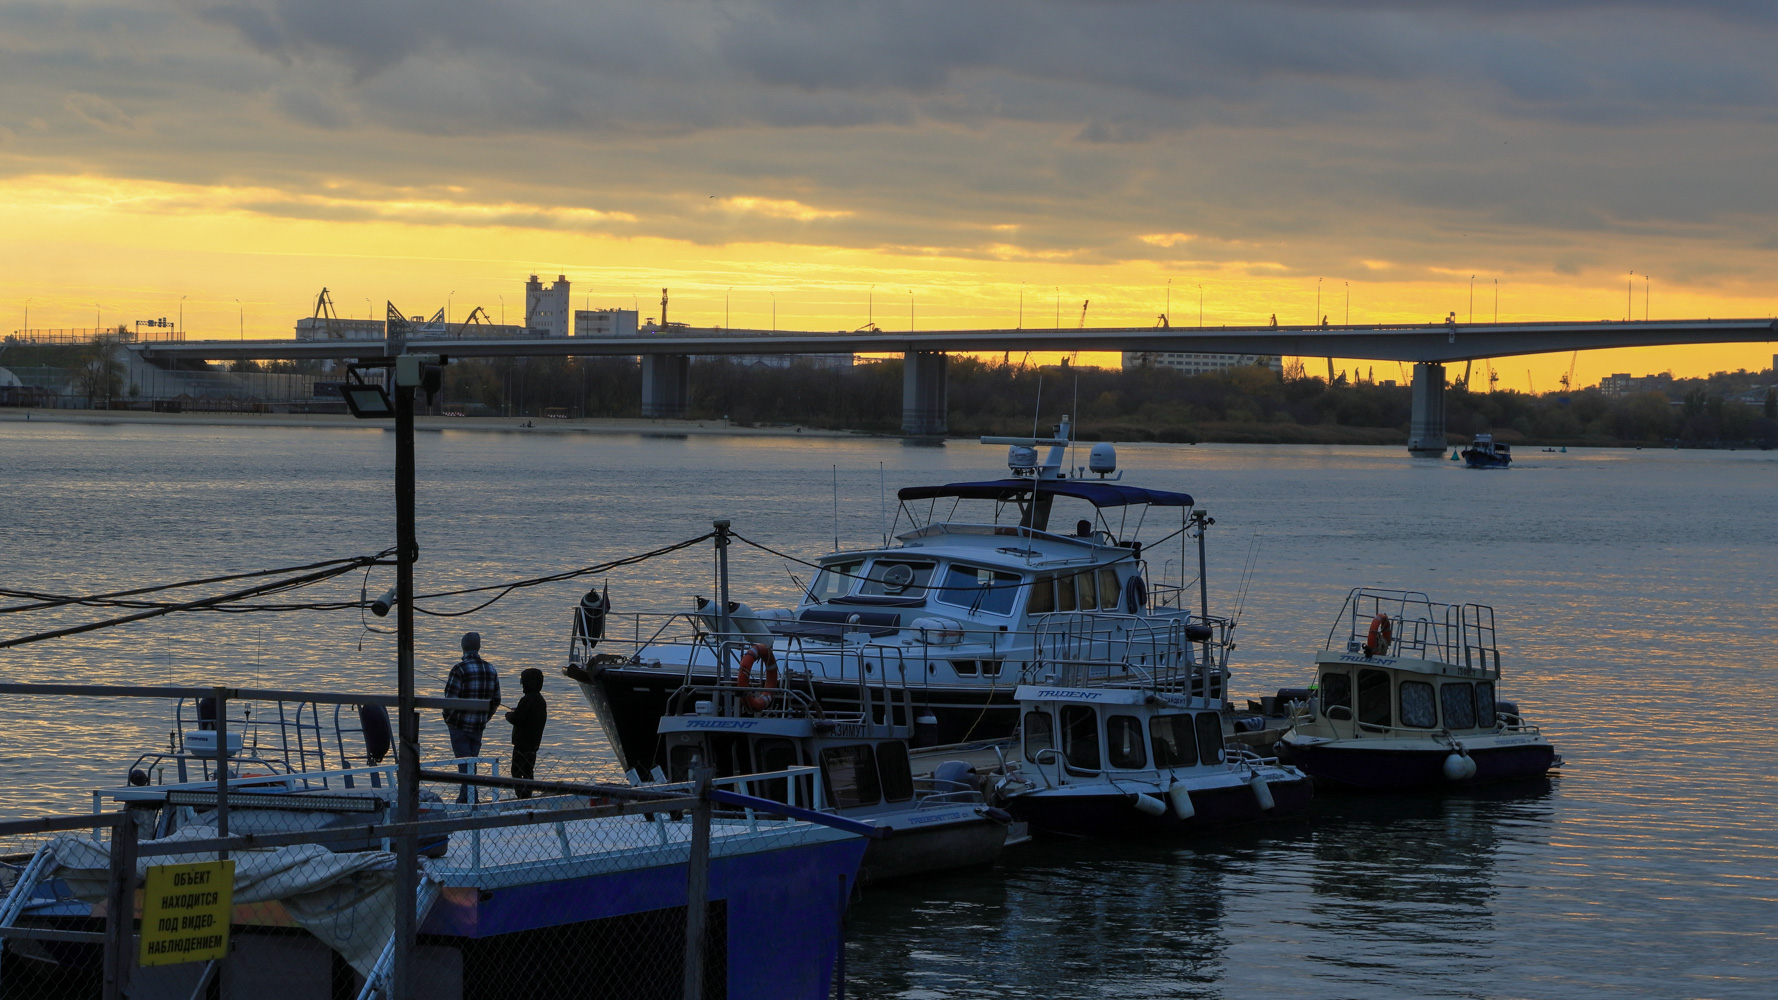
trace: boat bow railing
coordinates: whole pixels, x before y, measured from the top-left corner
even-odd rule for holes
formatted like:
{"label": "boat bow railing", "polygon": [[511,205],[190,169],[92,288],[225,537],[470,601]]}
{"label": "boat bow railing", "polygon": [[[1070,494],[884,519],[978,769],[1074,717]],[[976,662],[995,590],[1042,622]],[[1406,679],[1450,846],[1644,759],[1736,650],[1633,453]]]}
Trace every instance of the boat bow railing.
{"label": "boat bow railing", "polygon": [[1375,654],[1422,659],[1463,666],[1498,675],[1500,667],[1493,607],[1474,604],[1453,605],[1435,602],[1422,592],[1354,587],[1348,595],[1339,617],[1330,628],[1324,648],[1338,652],[1362,652],[1371,635],[1372,624],[1380,614],[1389,620],[1391,637],[1387,648]]}

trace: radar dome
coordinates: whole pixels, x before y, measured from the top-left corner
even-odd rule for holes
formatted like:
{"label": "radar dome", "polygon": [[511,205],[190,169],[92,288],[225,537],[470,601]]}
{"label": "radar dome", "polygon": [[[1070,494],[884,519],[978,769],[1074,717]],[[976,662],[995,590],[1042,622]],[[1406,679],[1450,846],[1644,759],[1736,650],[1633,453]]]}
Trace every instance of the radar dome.
{"label": "radar dome", "polygon": [[1035,447],[1023,445],[1014,445],[1009,448],[1008,459],[1009,468],[1016,472],[1031,471],[1037,467],[1037,452]]}
{"label": "radar dome", "polygon": [[1091,472],[1103,475],[1116,471],[1117,461],[1115,449],[1111,442],[1100,442],[1093,445],[1089,454],[1088,468]]}

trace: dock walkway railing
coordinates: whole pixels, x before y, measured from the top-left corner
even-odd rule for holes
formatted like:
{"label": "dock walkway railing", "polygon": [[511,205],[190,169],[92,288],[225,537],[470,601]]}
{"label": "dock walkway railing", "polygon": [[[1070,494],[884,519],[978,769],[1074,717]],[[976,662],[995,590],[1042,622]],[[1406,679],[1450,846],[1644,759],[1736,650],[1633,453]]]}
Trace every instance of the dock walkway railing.
{"label": "dock walkway railing", "polygon": [[[477,803],[436,803],[415,823],[383,822],[380,812],[353,813],[351,801],[375,799],[374,793],[229,792],[236,805],[237,830],[252,813],[252,832],[216,837],[214,807],[193,806],[195,790],[162,787],[163,801],[144,799],[141,789],[119,789],[122,809],[0,823],[0,992],[7,996],[136,998],[204,996],[212,978],[223,977],[228,993],[257,989],[269,996],[332,998],[344,987],[361,1000],[391,996],[396,906],[414,905],[421,933],[411,994],[524,998],[582,994],[585,982],[611,984],[615,996],[662,997],[721,995],[729,936],[723,905],[709,899],[710,859],[740,850],[787,847],[869,831],[823,814],[811,767],[783,773],[790,802],[761,799],[762,779],[713,781],[706,772],[689,782],[647,788],[524,780],[426,769],[421,779],[433,787],[474,786]],[[161,886],[162,866],[192,866],[186,879],[228,876],[214,866],[225,852],[232,867],[232,899],[217,904],[227,925],[226,954],[212,959],[203,950],[223,937],[199,904],[165,912],[159,904],[195,893]],[[682,869],[678,883],[638,912],[609,912],[611,892],[566,890],[588,879],[664,870]],[[418,897],[396,899],[395,856],[377,846],[410,834],[419,838],[424,856]],[[185,819],[169,831],[159,813],[171,810]],[[162,964],[188,954],[201,960]]]}

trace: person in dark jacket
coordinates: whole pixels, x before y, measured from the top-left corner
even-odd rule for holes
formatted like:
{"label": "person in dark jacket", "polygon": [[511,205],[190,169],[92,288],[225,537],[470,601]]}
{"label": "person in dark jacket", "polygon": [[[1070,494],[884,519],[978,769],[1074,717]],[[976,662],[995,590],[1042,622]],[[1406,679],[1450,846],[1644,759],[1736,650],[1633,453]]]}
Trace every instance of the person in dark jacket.
{"label": "person in dark jacket", "polygon": [[[510,777],[532,780],[538,750],[547,720],[547,705],[541,693],[544,677],[540,669],[530,668],[521,672],[520,679],[523,695],[515,708],[504,715],[512,727],[511,739],[513,747],[510,765]],[[519,798],[529,798],[532,794],[529,789],[522,789],[517,792]]]}

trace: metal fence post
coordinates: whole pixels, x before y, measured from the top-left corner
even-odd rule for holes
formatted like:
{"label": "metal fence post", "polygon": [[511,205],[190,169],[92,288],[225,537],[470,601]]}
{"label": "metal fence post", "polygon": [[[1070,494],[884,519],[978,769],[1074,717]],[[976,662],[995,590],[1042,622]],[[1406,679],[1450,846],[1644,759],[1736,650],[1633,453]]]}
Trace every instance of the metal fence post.
{"label": "metal fence post", "polygon": [[136,886],[137,830],[135,819],[126,811],[112,829],[109,890],[107,899],[103,995],[104,1000],[122,1000],[127,995],[131,970],[134,964],[133,933]]}
{"label": "metal fence post", "polygon": [[712,804],[707,796],[713,771],[705,766],[694,771],[695,792],[699,800],[690,812],[691,832],[687,869],[686,933],[684,959],[684,1000],[702,1000],[704,993],[703,981],[706,928]]}
{"label": "metal fence post", "polygon": [[[229,773],[227,747],[228,726],[226,717],[229,689],[217,685],[213,690],[215,714],[217,806],[215,814],[218,838],[225,838],[229,835],[228,782]],[[228,851],[222,850],[218,852],[218,861],[228,861]]]}

